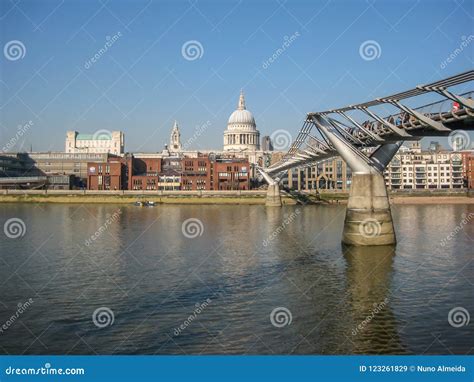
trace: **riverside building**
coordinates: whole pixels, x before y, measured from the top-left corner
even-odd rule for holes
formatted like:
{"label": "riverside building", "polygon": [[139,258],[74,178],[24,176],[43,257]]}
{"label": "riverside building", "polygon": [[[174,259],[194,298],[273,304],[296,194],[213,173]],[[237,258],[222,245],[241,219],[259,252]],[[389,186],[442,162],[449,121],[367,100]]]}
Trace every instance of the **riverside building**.
{"label": "riverside building", "polygon": [[105,153],[117,155],[121,155],[124,154],[124,133],[120,131],[97,130],[94,134],[83,134],[76,131],[68,131],[66,135],[65,148],[65,153]]}
{"label": "riverside building", "polygon": [[245,159],[227,158],[220,158],[202,155],[197,157],[166,156],[149,154],[129,154],[122,158],[110,158],[105,162],[88,162],[88,190],[121,190],[144,191],[175,191],[180,190],[189,191],[212,190],[248,190],[250,186],[249,162]]}
{"label": "riverside building", "polygon": [[387,185],[391,190],[414,189],[457,189],[464,188],[463,163],[463,157],[460,152],[443,150],[440,145],[433,142],[430,146],[431,150],[422,150],[419,142],[414,142],[408,147],[402,146],[399,151],[394,157],[387,168],[384,173]]}
{"label": "riverside building", "polygon": [[[473,171],[474,153],[470,151],[461,152],[444,150],[437,142],[432,142],[427,150],[422,150],[419,142],[414,142],[408,147],[403,145],[387,167],[384,173],[386,184],[389,190],[457,189],[474,188]],[[297,169],[288,170],[287,175],[283,178],[282,183],[286,187],[297,190],[337,190],[348,193],[351,183],[351,170],[339,156],[319,163],[315,166]]]}

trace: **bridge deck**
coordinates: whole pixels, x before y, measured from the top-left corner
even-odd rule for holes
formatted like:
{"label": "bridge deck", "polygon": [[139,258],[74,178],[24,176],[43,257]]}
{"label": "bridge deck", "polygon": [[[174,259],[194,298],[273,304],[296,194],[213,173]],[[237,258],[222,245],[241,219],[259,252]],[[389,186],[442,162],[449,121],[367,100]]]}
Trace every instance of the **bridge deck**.
{"label": "bridge deck", "polygon": [[[349,144],[359,149],[367,147],[374,147],[382,144],[407,140],[416,140],[429,136],[447,136],[458,130],[474,130],[474,103],[472,99],[474,91],[456,95],[448,91],[447,88],[465,83],[474,80],[474,69],[430,84],[418,86],[410,90],[364,103],[321,112],[309,113],[297,137],[281,161],[272,165],[265,170],[268,174],[275,175],[294,167],[308,166],[338,155],[337,151],[326,139],[322,133],[320,139],[311,134],[312,127],[319,129],[315,121],[315,117],[323,118],[331,128],[331,132],[337,135]],[[413,109],[401,104],[400,101],[424,94],[434,92],[440,95],[445,99]],[[367,108],[383,104],[391,104],[401,111],[383,119]],[[368,114],[368,119],[361,123],[346,114],[346,112],[359,110]],[[349,123],[343,123],[336,116],[345,118]]]}

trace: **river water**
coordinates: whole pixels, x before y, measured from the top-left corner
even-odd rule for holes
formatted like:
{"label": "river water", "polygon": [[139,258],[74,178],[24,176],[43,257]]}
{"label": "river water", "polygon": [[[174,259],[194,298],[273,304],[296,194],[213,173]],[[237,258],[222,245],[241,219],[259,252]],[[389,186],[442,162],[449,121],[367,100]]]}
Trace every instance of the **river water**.
{"label": "river water", "polygon": [[[0,353],[5,354],[464,354],[472,351],[474,342],[474,298],[474,218],[474,205],[393,205],[393,214],[398,242],[397,247],[345,248],[340,242],[345,212],[344,206],[286,206],[282,208],[266,208],[262,206],[169,206],[144,207],[108,205],[1,204],[0,222],[6,232],[0,232]],[[15,232],[13,224],[12,218],[21,219]]]}

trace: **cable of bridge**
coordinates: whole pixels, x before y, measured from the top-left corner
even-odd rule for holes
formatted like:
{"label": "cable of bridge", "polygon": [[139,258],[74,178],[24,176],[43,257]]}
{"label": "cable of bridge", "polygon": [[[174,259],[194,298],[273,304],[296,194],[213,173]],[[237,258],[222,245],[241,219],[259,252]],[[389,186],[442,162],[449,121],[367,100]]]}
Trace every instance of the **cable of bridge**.
{"label": "cable of bridge", "polygon": [[359,104],[348,106],[336,109],[331,109],[326,111],[309,113],[308,116],[311,116],[315,114],[325,114],[336,113],[340,111],[344,112],[350,110],[372,107],[378,105],[386,103],[386,101],[391,99],[400,100],[414,97],[423,94],[435,91],[438,88],[446,88],[450,87],[474,80],[474,69],[466,72],[441,80],[425,85],[419,85],[413,89],[377,99]]}
{"label": "cable of bridge", "polygon": [[[287,152],[282,159],[268,168],[269,171],[275,171],[291,160],[291,164],[297,163],[302,165],[308,162],[303,155],[299,155],[299,149],[309,136],[314,123],[313,118],[315,115],[325,116],[330,124],[337,132],[343,136],[350,134],[344,129],[349,127],[336,119],[328,117],[328,114],[338,113],[353,123],[355,128],[362,132],[362,136],[352,137],[363,143],[361,139],[377,142],[384,142],[387,136],[395,132],[403,139],[412,136],[406,132],[412,129],[423,127],[423,121],[410,122],[410,128],[403,123],[404,129],[400,129],[400,126],[396,126],[385,118],[380,117],[367,109],[373,106],[390,103],[394,105],[403,111],[402,105],[397,102],[400,100],[410,98],[423,94],[431,92],[436,92],[446,98],[444,100],[436,102],[416,108],[410,111],[416,111],[440,103],[441,107],[443,102],[453,99],[453,95],[446,91],[447,88],[465,83],[474,80],[474,69],[429,84],[417,86],[413,89],[359,104],[320,112],[308,113],[301,129]],[[365,127],[361,129],[361,125],[343,112],[351,110],[361,110],[370,115],[382,124],[391,127],[388,130],[383,128],[374,132]],[[328,148],[333,147],[321,132],[320,133]],[[466,99],[462,99],[458,96],[454,96],[462,102],[466,103]],[[472,94],[472,91],[461,95]],[[393,116],[400,116],[401,112]],[[370,126],[373,127],[374,120]],[[467,103],[468,107],[472,103]]]}

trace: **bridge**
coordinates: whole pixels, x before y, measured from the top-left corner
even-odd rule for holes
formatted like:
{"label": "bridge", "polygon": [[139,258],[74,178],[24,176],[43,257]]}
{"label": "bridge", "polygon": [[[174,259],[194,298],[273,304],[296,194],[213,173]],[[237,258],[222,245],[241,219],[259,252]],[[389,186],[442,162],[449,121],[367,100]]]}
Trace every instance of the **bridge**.
{"label": "bridge", "polygon": [[[474,102],[472,98],[474,91],[464,92],[453,90],[467,85],[474,80],[474,69],[433,83],[417,86],[413,89],[363,103],[325,111],[308,113],[301,129],[288,151],[280,161],[266,168],[256,167],[268,184],[266,206],[281,206],[279,183],[286,171],[292,168],[301,168],[313,166],[332,157],[340,156],[352,170],[352,180],[344,225],[342,242],[349,245],[366,246],[396,244],[396,237],[383,172],[404,141],[416,140],[431,136],[448,136],[452,144],[463,146],[470,140],[465,130],[474,130]],[[441,100],[414,108],[410,105],[420,96],[425,98],[435,96]],[[390,115],[381,118],[380,114],[388,109],[394,110]],[[361,115],[365,121],[360,123]]]}

